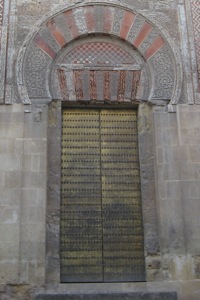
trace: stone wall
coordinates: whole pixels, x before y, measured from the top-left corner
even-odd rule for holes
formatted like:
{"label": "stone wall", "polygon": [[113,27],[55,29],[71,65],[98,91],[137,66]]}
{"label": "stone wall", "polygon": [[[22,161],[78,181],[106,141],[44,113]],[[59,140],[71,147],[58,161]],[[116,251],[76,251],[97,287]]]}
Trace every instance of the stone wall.
{"label": "stone wall", "polygon": [[[59,197],[60,175],[59,162],[60,158],[58,148],[60,141],[60,102],[49,106],[24,106],[20,104],[15,104],[11,106],[2,106],[1,113],[1,154],[1,222],[0,231],[1,245],[0,278],[1,294],[15,295],[13,299],[27,299],[44,288],[44,284],[48,283],[46,291],[64,293],[69,290],[73,293],[72,285],[59,285]],[[199,137],[199,110],[195,106],[179,105],[177,113],[168,113],[166,107],[151,107],[140,106],[139,136],[140,140],[141,170],[143,201],[143,213],[146,238],[146,255],[147,279],[151,284],[151,290],[178,291],[179,300],[197,300],[200,258],[199,222],[199,167],[198,151],[200,142]],[[123,291],[148,290],[149,283],[141,285],[135,283],[123,287]],[[48,172],[45,166],[48,159]]]}
{"label": "stone wall", "polygon": [[35,107],[25,108],[24,119],[23,151],[22,184],[21,208],[20,217],[21,221],[20,244],[20,282],[23,283],[44,284],[45,264],[45,235],[46,213],[46,197],[47,175],[46,165],[47,157],[47,107],[37,106]]}
{"label": "stone wall", "polygon": [[0,166],[1,188],[1,197],[0,201],[1,205],[0,230],[0,237],[1,241],[0,252],[0,282],[5,283],[10,282],[15,283],[19,282],[19,263],[20,251],[19,247],[20,243],[20,217],[21,205],[22,183],[22,172],[23,150],[24,115],[23,114],[22,106],[15,105],[11,106],[0,106],[0,137],[1,135],[0,144],[0,156],[1,162]]}
{"label": "stone wall", "polygon": [[180,148],[179,155],[181,162],[180,169],[181,173],[182,189],[182,200],[183,210],[182,208],[185,230],[185,245],[188,257],[189,262],[191,263],[191,267],[188,271],[188,278],[196,279],[200,278],[199,268],[200,264],[199,251],[200,247],[199,226],[199,219],[198,215],[200,203],[199,192],[199,184],[200,176],[199,161],[198,152],[199,154],[200,140],[199,123],[200,111],[199,106],[193,107],[180,106],[178,109],[178,131]]}
{"label": "stone wall", "polygon": [[44,283],[45,263],[45,234],[46,212],[46,155],[47,145],[47,118],[46,116],[47,108],[37,107],[33,109],[19,104],[15,104],[11,106],[1,106],[0,128],[1,142],[0,140],[1,178],[1,196],[0,203],[1,207],[0,230],[1,245],[0,250],[0,284],[11,284]]}

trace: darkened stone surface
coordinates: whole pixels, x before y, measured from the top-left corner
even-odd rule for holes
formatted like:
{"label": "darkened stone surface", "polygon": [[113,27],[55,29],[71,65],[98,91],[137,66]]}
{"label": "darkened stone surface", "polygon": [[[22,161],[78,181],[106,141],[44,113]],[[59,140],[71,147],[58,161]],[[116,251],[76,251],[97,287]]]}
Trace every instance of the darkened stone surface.
{"label": "darkened stone surface", "polygon": [[124,293],[96,294],[82,294],[66,295],[62,294],[52,295],[48,294],[42,295],[37,295],[34,300],[87,300],[177,300],[177,296],[176,292],[168,292],[150,293],[146,293],[138,292],[136,293]]}

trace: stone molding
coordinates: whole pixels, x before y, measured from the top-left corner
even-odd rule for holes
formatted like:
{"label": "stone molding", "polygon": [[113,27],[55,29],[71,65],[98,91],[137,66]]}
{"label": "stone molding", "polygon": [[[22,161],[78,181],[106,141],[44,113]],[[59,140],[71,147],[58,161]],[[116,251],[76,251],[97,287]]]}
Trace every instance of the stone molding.
{"label": "stone molding", "polygon": [[[192,7],[193,0],[185,0],[185,17],[188,35],[189,46],[190,56],[191,68],[190,73],[191,79],[192,77],[193,87],[194,93],[199,91],[199,85],[198,78],[197,65],[196,54],[195,39],[196,41],[195,33],[198,34],[198,31],[194,32],[194,27],[193,16]],[[195,98],[194,101],[197,105],[198,104],[195,101]]]}
{"label": "stone molding", "polygon": [[10,18],[9,14],[10,6],[10,1],[8,0],[9,1],[0,0],[0,103],[4,103],[5,92],[6,70],[7,54],[8,38],[9,18]]}
{"label": "stone molding", "polygon": [[5,33],[4,32],[5,30],[3,26],[2,27],[3,23],[4,7],[4,0],[0,0],[0,47],[1,51],[0,60],[0,65],[1,69],[0,74],[0,103],[4,102],[3,101],[4,95],[4,79],[5,73],[4,75],[5,69],[5,63],[3,57],[4,51],[5,51],[2,45],[3,45],[5,37]]}
{"label": "stone molding", "polygon": [[3,18],[3,13],[4,5],[4,1],[2,0],[0,0],[0,39],[1,37],[1,33]]}
{"label": "stone molding", "polygon": [[[194,40],[196,56],[196,62],[197,68],[198,82],[197,87],[198,93],[200,90],[200,41],[199,37],[200,33],[200,12],[200,3],[199,1],[191,0],[190,3],[191,14],[192,14],[193,31],[192,30],[190,31],[194,33],[193,34],[192,36]],[[188,13],[189,15],[189,12]]]}
{"label": "stone molding", "polygon": [[[55,59],[62,51],[63,47],[71,43],[75,39],[86,36],[91,33],[105,34],[125,40],[144,60],[150,70],[152,86],[147,100],[164,100],[173,104],[177,104],[181,93],[182,79],[183,81],[181,60],[179,51],[165,31],[156,24],[150,20],[148,13],[145,15],[139,11],[134,11],[125,5],[121,6],[118,1],[83,1],[79,4],[63,5],[55,12],[44,17],[33,29],[27,37],[19,52],[16,69],[18,90],[23,104],[29,104],[36,99],[40,99],[47,103],[52,99],[49,86],[50,85],[49,78]],[[101,16],[108,14],[105,20]],[[63,28],[60,24],[65,24]],[[99,20],[95,24],[95,20]],[[104,21],[109,20],[109,22]]]}

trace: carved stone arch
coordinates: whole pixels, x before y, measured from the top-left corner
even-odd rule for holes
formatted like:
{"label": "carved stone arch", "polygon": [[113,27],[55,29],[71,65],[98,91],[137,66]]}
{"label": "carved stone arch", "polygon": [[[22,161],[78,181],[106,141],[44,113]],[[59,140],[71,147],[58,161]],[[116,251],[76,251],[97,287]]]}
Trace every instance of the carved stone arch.
{"label": "carved stone arch", "polygon": [[55,66],[63,52],[67,51],[68,47],[77,40],[98,35],[110,37],[111,41],[119,41],[128,47],[133,57],[140,57],[139,69],[144,70],[144,79],[142,85],[151,85],[148,89],[148,93],[141,93],[138,100],[147,100],[155,102],[163,99],[166,103],[177,104],[181,92],[182,80],[182,75],[180,61],[176,59],[178,55],[174,51],[165,35],[150,21],[143,15],[137,12],[115,4],[109,4],[106,2],[96,3],[87,1],[83,4],[69,7],[61,10],[55,14],[48,17],[30,34],[21,49],[18,57],[17,68],[17,73],[19,93],[24,104],[28,104],[36,101],[48,103],[56,95],[52,95],[51,85],[56,86],[51,73],[55,71]]}

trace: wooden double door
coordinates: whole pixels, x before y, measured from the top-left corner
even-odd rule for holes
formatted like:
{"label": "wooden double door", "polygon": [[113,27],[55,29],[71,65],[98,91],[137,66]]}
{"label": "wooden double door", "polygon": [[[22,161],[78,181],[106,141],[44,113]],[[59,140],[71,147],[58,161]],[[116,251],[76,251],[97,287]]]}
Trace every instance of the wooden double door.
{"label": "wooden double door", "polygon": [[63,109],[62,122],[62,172],[61,195],[61,227],[60,246],[61,268],[61,282],[107,282],[130,281],[145,281],[142,213],[138,148],[137,115],[136,110],[100,109],[75,109]]}

